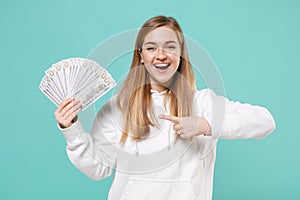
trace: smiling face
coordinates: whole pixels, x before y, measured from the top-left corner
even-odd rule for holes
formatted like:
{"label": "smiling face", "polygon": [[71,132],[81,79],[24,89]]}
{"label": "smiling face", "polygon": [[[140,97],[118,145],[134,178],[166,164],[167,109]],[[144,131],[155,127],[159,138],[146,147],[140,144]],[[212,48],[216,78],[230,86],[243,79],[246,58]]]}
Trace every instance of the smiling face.
{"label": "smiling face", "polygon": [[165,26],[154,29],[148,33],[145,38],[140,54],[143,61],[146,69],[149,74],[151,84],[151,88],[159,92],[163,91],[167,87],[172,83],[175,74],[179,66],[180,61],[180,57],[181,51],[179,42],[175,31]]}

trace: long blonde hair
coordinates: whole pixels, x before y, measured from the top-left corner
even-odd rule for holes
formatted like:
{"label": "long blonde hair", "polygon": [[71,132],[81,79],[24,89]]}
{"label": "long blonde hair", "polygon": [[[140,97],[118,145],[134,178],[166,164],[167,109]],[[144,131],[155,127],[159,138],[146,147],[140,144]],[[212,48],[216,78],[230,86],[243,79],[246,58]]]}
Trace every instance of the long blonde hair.
{"label": "long blonde hair", "polygon": [[120,143],[124,143],[129,135],[135,140],[138,140],[147,137],[150,130],[150,126],[156,125],[156,119],[153,111],[151,108],[152,104],[150,79],[148,73],[143,65],[141,61],[140,52],[142,48],[146,35],[154,29],[165,26],[175,31],[181,47],[180,63],[176,73],[175,73],[172,84],[170,85],[166,94],[165,101],[167,97],[170,101],[170,114],[179,117],[189,116],[193,114],[193,95],[195,88],[195,79],[193,70],[189,59],[186,45],[183,33],[177,21],[173,17],[157,16],[150,19],[144,23],[139,32],[136,39],[131,68],[117,97],[118,105],[122,112],[124,125],[123,132]]}

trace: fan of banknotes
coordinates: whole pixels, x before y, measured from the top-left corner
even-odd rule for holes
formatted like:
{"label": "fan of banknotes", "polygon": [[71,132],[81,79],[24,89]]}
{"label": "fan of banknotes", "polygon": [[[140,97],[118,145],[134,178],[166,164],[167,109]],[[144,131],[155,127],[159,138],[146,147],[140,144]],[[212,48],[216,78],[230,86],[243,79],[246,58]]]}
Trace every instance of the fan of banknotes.
{"label": "fan of banknotes", "polygon": [[75,100],[80,100],[82,105],[82,110],[84,110],[97,100],[117,84],[109,73],[102,67],[94,61],[84,58],[70,58],[68,59],[62,60],[52,65],[49,69],[45,71],[45,75],[41,81],[39,88],[54,104],[59,105],[68,98],[75,98]]}

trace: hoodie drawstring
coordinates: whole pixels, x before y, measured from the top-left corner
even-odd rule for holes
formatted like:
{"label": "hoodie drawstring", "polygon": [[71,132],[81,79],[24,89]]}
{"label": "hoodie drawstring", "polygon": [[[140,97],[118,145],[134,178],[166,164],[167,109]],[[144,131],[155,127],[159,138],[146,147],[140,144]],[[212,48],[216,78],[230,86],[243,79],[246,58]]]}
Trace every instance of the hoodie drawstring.
{"label": "hoodie drawstring", "polygon": [[135,148],[134,152],[137,156],[139,154],[138,145],[138,141],[136,139],[135,144]]}
{"label": "hoodie drawstring", "polygon": [[168,134],[168,150],[170,150],[171,146],[171,137],[170,139],[171,135],[171,130],[172,124],[171,122],[169,127]]}

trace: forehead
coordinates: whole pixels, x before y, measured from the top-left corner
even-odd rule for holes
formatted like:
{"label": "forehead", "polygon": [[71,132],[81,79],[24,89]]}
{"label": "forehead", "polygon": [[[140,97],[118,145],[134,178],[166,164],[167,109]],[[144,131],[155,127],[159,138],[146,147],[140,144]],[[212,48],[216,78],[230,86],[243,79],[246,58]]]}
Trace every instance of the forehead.
{"label": "forehead", "polygon": [[144,43],[150,42],[157,43],[157,44],[164,43],[170,41],[174,41],[178,43],[178,40],[177,35],[175,31],[169,28],[164,26],[165,27],[160,27],[153,30],[147,34],[144,40]]}

